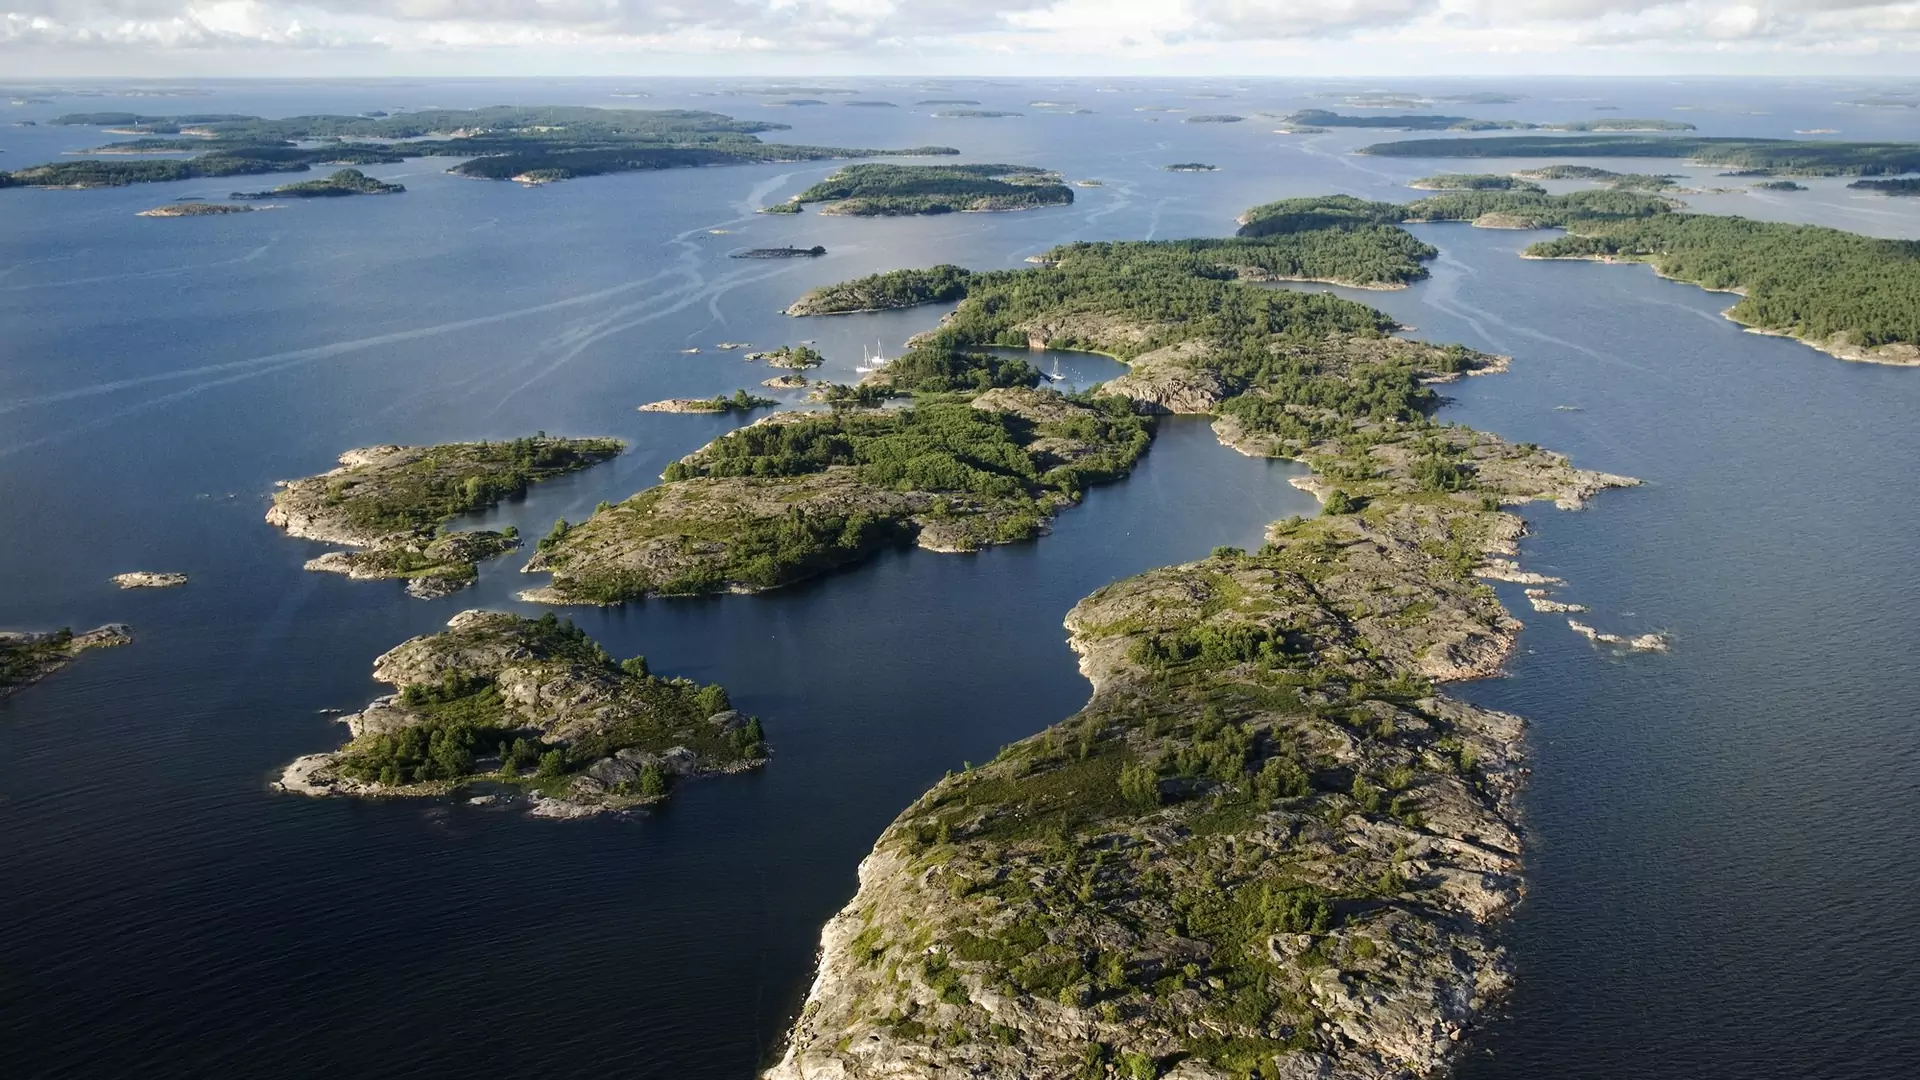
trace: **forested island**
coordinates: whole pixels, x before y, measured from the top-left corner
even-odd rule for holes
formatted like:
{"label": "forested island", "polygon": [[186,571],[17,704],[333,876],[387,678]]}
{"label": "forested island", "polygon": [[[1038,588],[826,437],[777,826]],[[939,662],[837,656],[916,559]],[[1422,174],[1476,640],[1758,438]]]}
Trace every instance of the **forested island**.
{"label": "forested island", "polygon": [[1183,162],[1163,166],[1163,171],[1190,173],[1219,171],[1219,167],[1211,164],[1195,162]]}
{"label": "forested island", "polygon": [[306,562],[307,570],[343,573],[354,579],[405,579],[409,595],[432,599],[465,587],[477,579],[477,563],[519,546],[516,530],[446,531],[441,527],[459,515],[487,509],[541,481],[582,469],[617,456],[625,446],[617,439],[563,439],[542,435],[505,442],[452,443],[425,447],[388,445],[352,450],[340,456],[338,468],[316,476],[286,482],[276,494],[265,519],[291,535],[360,549],[329,552]]}
{"label": "forested island", "polygon": [[[1791,180],[1769,180],[1758,182],[1752,185],[1753,190],[1768,191],[1792,192],[1809,190],[1806,186]],[[1875,183],[1873,181],[1862,181],[1848,186],[1852,187]]]}
{"label": "forested island", "polygon": [[122,624],[110,624],[76,635],[70,628],[44,633],[0,631],[0,699],[58,671],[89,649],[123,645],[132,641],[130,629]]}
{"label": "forested island", "polygon": [[1022,112],[972,109],[950,109],[929,114],[936,118],[1007,118],[1024,116]]}
{"label": "forested island", "polygon": [[945,264],[922,270],[903,270],[882,273],[812,290],[789,306],[786,313],[794,316],[857,313],[911,307],[922,304],[952,302],[963,297],[970,272],[958,266]]}
{"label": "forested island", "polygon": [[1199,114],[1184,118],[1184,122],[1191,124],[1219,124],[1238,123],[1244,121],[1246,117],[1230,114]]}
{"label": "forested island", "polygon": [[1766,173],[1797,176],[1888,175],[1920,170],[1920,143],[1835,141],[1681,136],[1644,137],[1620,136],[1504,136],[1408,140],[1370,145],[1354,152],[1379,156],[1430,158],[1591,157],[1675,158],[1741,170],[1762,170]]}
{"label": "forested island", "polygon": [[323,179],[284,184],[267,191],[230,193],[229,198],[244,200],[263,200],[277,198],[326,198],[362,195],[397,194],[406,191],[404,185],[380,181],[366,175],[357,169],[348,168],[337,171]]}
{"label": "forested island", "polygon": [[[905,155],[950,155],[959,152],[947,146],[884,150],[788,145],[761,142],[757,134],[787,129],[788,125],[735,119],[722,114],[693,110],[605,109],[579,106],[497,107],[466,110],[435,109],[381,116],[318,115],[277,119],[224,114],[204,114],[168,117],[110,113],[69,114],[53,122],[74,125],[116,124],[124,133],[147,136],[128,145],[136,152],[156,148],[152,135],[189,136],[170,148],[200,151],[194,158],[122,161],[81,160],[39,165],[0,175],[0,185],[84,188],[226,176],[304,171],[316,165],[361,165],[394,163],[420,156],[468,158],[448,170],[462,176],[539,183],[616,172],[708,165]],[[98,152],[121,153],[125,148],[109,145]]]}
{"label": "forested island", "polygon": [[1616,190],[1660,191],[1673,189],[1683,177],[1675,174],[1654,174],[1626,173],[1590,166],[1558,165],[1525,170],[1515,173],[1515,177],[1528,180],[1555,179],[1576,179],[1596,181]]}
{"label": "forested island", "polygon": [[[1396,338],[1387,315],[1329,295],[1254,288],[1192,253],[1218,241],[1072,245],[1035,269],[972,275],[965,300],[912,350],[966,363],[980,345],[1017,343],[1105,351],[1133,369],[1101,390],[1136,411],[1213,414],[1220,438],[1244,452],[1309,461],[1327,513],[1275,524],[1259,552],[1219,549],[1211,558],[1118,582],[1080,603],[1067,622],[1095,695],[1079,714],[943,781],[893,822],[862,866],[859,894],[824,930],[819,972],[773,1080],[829,1075],[1363,1076],[1434,1072],[1510,980],[1491,927],[1520,897],[1519,836],[1512,798],[1520,773],[1519,721],[1439,696],[1436,683],[1496,672],[1517,628],[1475,573],[1497,571],[1523,526],[1500,505],[1547,498],[1569,506],[1627,479],[1573,469],[1560,455],[1431,420],[1431,380],[1500,367],[1501,358]],[[1347,233],[1301,246],[1386,241],[1391,232],[1297,208],[1295,233]]]}
{"label": "forested island", "polygon": [[569,818],[660,803],[681,781],[757,768],[768,759],[760,721],[733,710],[723,687],[653,675],[642,657],[616,662],[583,631],[551,614],[535,619],[472,609],[453,617],[445,631],[408,640],[375,660],[374,677],[397,690],[344,719],[353,738],[339,751],[302,757],[287,767],[276,788],[306,795],[401,796],[444,795],[485,785],[480,803],[524,798],[536,816]]}
{"label": "forested island", "polygon": [[1907,196],[1920,195],[1920,178],[1900,178],[1885,180],[1864,180],[1851,182],[1848,187],[1852,189],[1873,191],[1892,196]]}
{"label": "forested island", "polygon": [[939,166],[914,166],[862,164],[849,166],[791,198],[794,205],[823,203],[822,213],[855,216],[886,216],[1022,210],[1073,203],[1073,192],[1056,173],[1038,167],[998,164]]}

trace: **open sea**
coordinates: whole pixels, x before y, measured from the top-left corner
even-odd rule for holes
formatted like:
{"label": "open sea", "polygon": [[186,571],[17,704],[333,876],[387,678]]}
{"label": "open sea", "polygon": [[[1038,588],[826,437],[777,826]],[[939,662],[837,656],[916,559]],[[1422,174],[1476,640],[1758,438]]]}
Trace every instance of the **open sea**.
{"label": "open sea", "polygon": [[[519,610],[521,553],[484,566],[478,587],[439,601],[300,568],[322,548],[262,522],[275,480],[321,472],[349,447],[555,433],[624,437],[630,452],[479,518],[534,534],[649,486],[662,468],[740,421],[635,412],[647,400],[752,389],[771,373],[714,344],[816,342],[841,381],[874,343],[894,352],[939,309],[797,321],[780,311],[808,287],[936,261],[999,269],[1067,241],[1225,235],[1249,205],[1330,190],[1404,201],[1417,175],[1538,164],[1353,157],[1388,131],[1279,136],[1268,118],[1379,83],[1040,79],[844,82],[898,108],[772,107],[746,83],[685,80],[209,81],[195,97],[70,96],[0,110],[0,162],[17,169],[114,138],[45,121],[70,111],[306,113],[533,103],[698,108],[794,125],[769,140],[845,146],[956,145],[968,160],[1040,165],[1104,182],[1062,209],[895,220],[753,215],[838,168],[830,162],[633,173],[532,188],[446,176],[447,158],[366,168],[408,192],[215,218],[154,220],[136,211],[286,176],[0,195],[0,629],[132,623],[135,644],[92,654],[0,704],[0,1067],[7,1079],[274,1076],[287,1080],[517,1075],[747,1080],[774,1055],[810,980],[819,926],[854,893],[856,866],[886,822],[945,772],[1073,713],[1088,696],[1060,623],[1072,603],[1105,583],[1227,545],[1257,546],[1265,523],[1315,506],[1286,482],[1304,468],[1231,453],[1197,420],[1168,420],[1133,477],[1093,491],[1040,541],[965,556],[904,551],[784,592],[566,611],[614,654],[727,687],[738,706],[763,717],[775,758],[763,772],[687,786],[662,811],[634,820],[550,822],[445,802],[308,800],[267,789],[285,762],[344,740],[327,711],[364,705],[374,656],[472,606]],[[1851,364],[1722,319],[1727,299],[1629,267],[1520,261],[1539,233],[1415,226],[1441,253],[1430,278],[1405,291],[1352,293],[1435,339],[1513,355],[1511,373],[1456,383],[1442,417],[1568,452],[1577,464],[1645,479],[1577,514],[1529,510],[1526,567],[1562,577],[1602,630],[1672,634],[1671,654],[1622,656],[1594,647],[1501,586],[1527,627],[1506,676],[1451,691],[1530,719],[1528,897],[1507,927],[1517,991],[1466,1044],[1462,1080],[1894,1080],[1920,1062],[1920,498],[1920,371]],[[1837,80],[1648,80],[1390,84],[1414,92],[1520,92],[1521,104],[1445,109],[1492,118],[1680,117],[1705,134],[1920,139],[1920,110],[1842,106],[1871,89]],[[1809,192],[1689,196],[1695,209],[1920,238],[1920,204],[1814,179]],[[119,592],[107,579],[128,569],[189,572],[181,590]],[[914,101],[958,96],[1022,117],[938,120]],[[729,251],[824,244],[819,260],[730,260]],[[1121,370],[1103,358],[1062,354],[1063,370],[1081,386]],[[1638,160],[1621,171],[1677,170],[1712,188],[1713,171]],[[1183,115],[1226,111],[1245,123],[1183,124]],[[1220,165],[1213,174],[1163,172],[1185,160]]]}

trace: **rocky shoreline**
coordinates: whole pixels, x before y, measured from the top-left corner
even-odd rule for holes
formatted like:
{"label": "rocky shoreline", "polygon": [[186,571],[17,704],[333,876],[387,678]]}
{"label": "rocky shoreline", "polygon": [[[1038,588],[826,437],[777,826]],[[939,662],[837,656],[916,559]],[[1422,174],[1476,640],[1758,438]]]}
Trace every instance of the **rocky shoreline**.
{"label": "rocky shoreline", "polygon": [[114,622],[77,635],[70,630],[46,632],[0,631],[0,698],[34,683],[62,669],[88,649],[115,647],[132,643],[131,627]]}

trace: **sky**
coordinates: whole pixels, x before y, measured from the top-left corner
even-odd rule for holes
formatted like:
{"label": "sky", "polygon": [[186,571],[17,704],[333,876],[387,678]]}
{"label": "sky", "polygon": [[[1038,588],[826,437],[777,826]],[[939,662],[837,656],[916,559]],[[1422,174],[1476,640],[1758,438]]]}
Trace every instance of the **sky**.
{"label": "sky", "polygon": [[1892,3],[1861,0],[1283,0],[0,0],[0,79],[95,76],[168,77],[450,75],[818,75],[1043,74],[1281,76],[1366,75],[1912,75],[1920,71],[1920,0]]}

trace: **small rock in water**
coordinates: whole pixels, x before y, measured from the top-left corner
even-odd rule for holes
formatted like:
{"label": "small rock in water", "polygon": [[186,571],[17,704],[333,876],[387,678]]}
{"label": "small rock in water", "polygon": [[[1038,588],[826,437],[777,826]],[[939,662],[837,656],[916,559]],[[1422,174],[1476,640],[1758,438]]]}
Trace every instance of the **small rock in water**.
{"label": "small rock in water", "polygon": [[164,588],[184,585],[189,577],[183,573],[157,572],[130,572],[113,576],[112,581],[122,589],[147,588]]}

